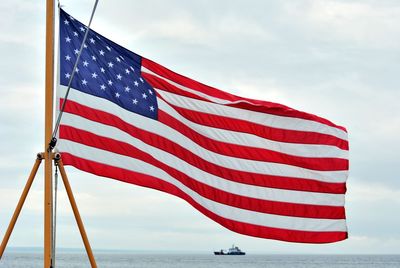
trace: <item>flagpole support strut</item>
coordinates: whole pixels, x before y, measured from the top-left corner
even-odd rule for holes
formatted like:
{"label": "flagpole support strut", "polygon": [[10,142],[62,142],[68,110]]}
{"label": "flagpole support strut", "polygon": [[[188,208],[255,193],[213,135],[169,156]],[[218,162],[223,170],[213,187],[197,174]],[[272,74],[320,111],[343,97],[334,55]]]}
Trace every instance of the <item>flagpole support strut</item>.
{"label": "flagpole support strut", "polygon": [[44,158],[44,153],[38,153],[33,167],[27,181],[23,191],[18,202],[12,217],[1,244],[0,247],[0,261],[2,257],[2,256],[7,245],[10,237],[13,231],[15,225],[25,201],[35,177],[39,167],[41,163]]}
{"label": "flagpole support strut", "polygon": [[79,230],[85,247],[86,251],[88,257],[92,268],[97,268],[97,266],[91,247],[85,230],[84,225],[79,212],[70,184],[66,173],[64,167],[60,153],[54,153],[53,156],[55,163],[58,167],[61,175],[62,180],[66,190],[75,218]]}

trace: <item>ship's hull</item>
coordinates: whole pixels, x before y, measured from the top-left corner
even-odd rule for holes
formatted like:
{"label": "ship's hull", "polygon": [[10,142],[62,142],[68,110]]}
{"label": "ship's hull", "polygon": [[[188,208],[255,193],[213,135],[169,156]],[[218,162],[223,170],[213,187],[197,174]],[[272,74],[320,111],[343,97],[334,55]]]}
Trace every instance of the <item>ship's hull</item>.
{"label": "ship's hull", "polygon": [[245,252],[239,252],[231,253],[227,253],[216,251],[215,250],[214,255],[245,255]]}

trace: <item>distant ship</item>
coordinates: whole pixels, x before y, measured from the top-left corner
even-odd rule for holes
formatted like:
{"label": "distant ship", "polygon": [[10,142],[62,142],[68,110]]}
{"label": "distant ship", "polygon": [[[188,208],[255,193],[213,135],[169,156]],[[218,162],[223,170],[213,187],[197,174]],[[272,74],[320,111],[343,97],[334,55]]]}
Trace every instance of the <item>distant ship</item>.
{"label": "distant ship", "polygon": [[214,255],[245,255],[245,252],[241,251],[237,246],[232,245],[232,247],[227,250],[229,251],[226,251],[222,249],[219,251],[214,251]]}

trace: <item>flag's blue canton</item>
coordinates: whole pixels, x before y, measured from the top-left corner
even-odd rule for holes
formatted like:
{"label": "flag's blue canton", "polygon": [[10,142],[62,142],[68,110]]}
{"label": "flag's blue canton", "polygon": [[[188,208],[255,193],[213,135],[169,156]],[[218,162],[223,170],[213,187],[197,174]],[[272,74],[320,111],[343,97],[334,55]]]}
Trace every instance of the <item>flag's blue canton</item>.
{"label": "flag's blue canton", "polygon": [[[70,87],[92,95],[107,99],[128,110],[157,120],[158,109],[155,90],[141,76],[141,57],[104,37],[94,31],[90,30],[80,57],[76,72]],[[60,84],[67,86],[87,27],[72,17],[62,10],[60,10]]]}

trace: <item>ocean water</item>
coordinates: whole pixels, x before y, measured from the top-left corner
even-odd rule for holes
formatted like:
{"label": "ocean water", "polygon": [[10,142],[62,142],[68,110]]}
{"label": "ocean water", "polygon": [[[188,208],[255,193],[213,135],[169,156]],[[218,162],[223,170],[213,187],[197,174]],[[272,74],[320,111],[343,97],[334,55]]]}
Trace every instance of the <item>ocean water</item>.
{"label": "ocean water", "polygon": [[[298,267],[310,268],[317,267],[339,267],[350,268],[355,267],[376,268],[383,267],[388,268],[400,267],[400,255],[257,255],[235,256],[216,256],[209,254],[132,254],[102,253],[95,256],[98,267],[123,268],[129,267],[150,268],[160,267],[167,268],[233,268],[266,268],[277,267],[281,268]],[[42,254],[34,253],[12,253],[5,254],[0,262],[0,267],[9,268],[30,268],[43,267],[43,258]],[[57,255],[56,268],[77,268],[90,267],[90,264],[85,254],[79,253],[63,253]]]}
{"label": "ocean water", "polygon": [[[382,267],[389,268],[400,267],[400,255],[259,255],[233,256],[216,256],[209,254],[136,254],[101,253],[95,255],[96,260],[98,267],[113,268],[125,268],[129,267],[148,268],[237,268],[273,268],[277,267],[281,268],[298,267],[304,268],[339,267],[353,268],[351,267],[376,268]],[[11,252],[5,254],[0,262],[0,267],[5,268],[30,268],[43,267],[43,261],[42,254],[36,253],[23,253]],[[61,253],[57,255],[56,268],[84,268],[91,266],[85,254],[81,253]]]}

